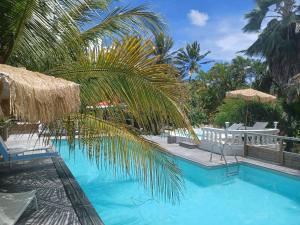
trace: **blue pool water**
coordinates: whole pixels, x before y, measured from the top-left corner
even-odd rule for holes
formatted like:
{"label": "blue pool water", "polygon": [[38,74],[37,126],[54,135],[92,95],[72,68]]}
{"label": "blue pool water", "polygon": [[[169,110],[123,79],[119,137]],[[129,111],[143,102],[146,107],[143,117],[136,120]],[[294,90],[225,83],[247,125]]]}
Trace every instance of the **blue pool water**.
{"label": "blue pool water", "polygon": [[242,164],[239,175],[230,178],[226,177],[224,168],[214,169],[209,170],[184,160],[176,160],[184,175],[185,187],[184,195],[178,204],[174,205],[153,199],[148,192],[143,189],[142,185],[131,179],[118,178],[113,175],[112,171],[102,171],[89,161],[83,152],[79,150],[74,155],[70,155],[66,143],[62,141],[61,153],[62,157],[106,225],[221,225],[300,225],[300,180],[274,172]]}

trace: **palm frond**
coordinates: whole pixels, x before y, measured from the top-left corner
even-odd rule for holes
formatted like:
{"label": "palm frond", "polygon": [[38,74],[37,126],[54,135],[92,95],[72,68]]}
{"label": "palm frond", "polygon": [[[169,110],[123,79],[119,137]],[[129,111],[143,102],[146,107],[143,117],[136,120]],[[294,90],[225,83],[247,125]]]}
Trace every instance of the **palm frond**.
{"label": "palm frond", "polygon": [[[249,13],[246,14],[245,17],[248,21],[246,25],[244,26],[243,31],[246,32],[258,32],[261,28],[263,22],[267,17],[268,16],[272,18],[275,18],[280,19],[280,15],[283,8],[285,8],[285,5],[290,3],[280,0],[256,0],[256,8]],[[273,6],[275,6],[275,15],[269,15],[270,9]]]}
{"label": "palm frond", "polygon": [[163,31],[165,29],[165,25],[159,16],[153,12],[150,11],[146,5],[142,5],[135,7],[131,8],[127,6],[123,7],[121,6],[114,9],[110,11],[105,15],[100,18],[100,22],[95,26],[87,30],[82,33],[82,38],[87,41],[97,38],[122,36],[130,34],[133,35],[140,35],[152,33],[152,34],[156,34]]}
{"label": "palm frond", "polygon": [[[82,102],[86,105],[90,105],[94,106],[97,102],[105,100],[114,103],[117,99],[126,105],[126,113],[130,114],[140,127],[148,131],[152,131],[156,129],[155,125],[158,124],[162,126],[171,124],[175,127],[180,128],[188,128],[193,135],[193,131],[184,113],[184,106],[179,107],[177,103],[182,103],[182,97],[185,89],[182,84],[173,76],[168,75],[170,72],[174,72],[173,68],[165,64],[156,64],[156,57],[152,56],[153,50],[153,45],[151,41],[142,42],[142,39],[132,38],[128,38],[121,42],[117,42],[109,49],[100,49],[96,57],[92,61],[91,59],[75,63],[56,70],[50,73],[81,83]],[[119,113],[117,113],[118,118],[120,119]]]}
{"label": "palm frond", "polygon": [[75,6],[70,9],[68,13],[72,19],[76,21],[78,25],[83,26],[88,23],[97,18],[97,16],[107,10],[108,10],[109,4],[113,1],[111,0],[86,0],[82,2],[81,2]]}
{"label": "palm frond", "polygon": [[[133,178],[142,183],[146,189],[156,196],[164,200],[174,202],[178,201],[182,194],[182,190],[184,186],[179,168],[176,165],[174,160],[165,150],[155,143],[148,140],[141,136],[131,128],[122,124],[113,122],[105,121],[87,114],[70,115],[67,119],[57,121],[48,127],[53,133],[57,135],[55,140],[58,141],[62,130],[66,130],[71,153],[73,149],[72,146],[79,145],[81,149],[85,151],[87,156],[92,163],[96,163],[99,167],[109,167],[114,169],[115,173],[119,173],[131,178]],[[76,139],[73,131],[78,129],[78,136]]]}
{"label": "palm frond", "polygon": [[[0,3],[1,10],[6,10],[1,15],[0,29],[1,35],[0,54],[2,59],[2,63],[7,63],[13,65],[19,65],[28,66],[34,68],[39,68],[45,65],[45,59],[48,56],[55,56],[58,60],[70,56],[70,52],[68,48],[72,46],[73,51],[77,51],[80,47],[79,36],[79,32],[74,21],[70,17],[66,11],[66,8],[73,7],[81,0],[65,0],[61,1],[51,0],[46,3],[42,1],[32,0],[23,0],[19,1],[5,0]],[[66,46],[66,42],[71,44],[67,45]]]}

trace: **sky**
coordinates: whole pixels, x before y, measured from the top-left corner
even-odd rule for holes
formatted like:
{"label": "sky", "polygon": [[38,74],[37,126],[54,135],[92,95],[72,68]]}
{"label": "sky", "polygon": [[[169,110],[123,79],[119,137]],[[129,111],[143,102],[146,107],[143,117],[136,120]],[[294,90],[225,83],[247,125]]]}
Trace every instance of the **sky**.
{"label": "sky", "polygon": [[208,57],[219,62],[224,62],[229,61],[236,56],[237,52],[245,49],[253,43],[257,36],[257,34],[247,34],[243,33],[242,28],[245,24],[244,15],[255,7],[255,0],[128,0],[122,1],[132,6],[145,3],[148,4],[151,9],[163,17],[168,26],[167,33],[173,37],[175,44],[174,48],[177,49],[186,45],[186,43],[190,43],[197,40],[201,45],[201,48],[202,54],[210,49],[211,53]]}

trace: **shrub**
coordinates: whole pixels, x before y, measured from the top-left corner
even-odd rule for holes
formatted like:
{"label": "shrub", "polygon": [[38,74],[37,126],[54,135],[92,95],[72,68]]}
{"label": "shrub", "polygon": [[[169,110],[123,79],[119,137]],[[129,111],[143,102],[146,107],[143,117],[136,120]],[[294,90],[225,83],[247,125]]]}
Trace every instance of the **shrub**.
{"label": "shrub", "polygon": [[194,126],[198,126],[202,124],[207,124],[208,122],[208,118],[207,113],[200,107],[196,107],[198,108],[193,108],[188,112],[188,116],[190,121],[193,127]]}
{"label": "shrub", "polygon": [[214,124],[219,127],[224,127],[227,121],[231,123],[245,123],[247,114],[247,126],[251,126],[258,121],[262,121],[269,122],[268,126],[273,128],[273,121],[279,121],[283,125],[283,110],[280,103],[275,104],[267,103],[263,103],[255,101],[246,102],[245,100],[239,99],[225,99],[223,104],[218,107],[217,112],[214,118]]}

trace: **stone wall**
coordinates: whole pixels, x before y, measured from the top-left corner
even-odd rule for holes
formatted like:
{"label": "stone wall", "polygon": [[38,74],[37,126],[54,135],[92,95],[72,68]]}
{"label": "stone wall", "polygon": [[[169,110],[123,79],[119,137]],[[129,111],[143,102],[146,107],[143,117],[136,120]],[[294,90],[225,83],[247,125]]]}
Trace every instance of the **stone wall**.
{"label": "stone wall", "polygon": [[266,161],[272,162],[274,163],[281,164],[283,159],[283,153],[280,151],[266,148],[254,146],[249,146],[248,144],[246,152],[246,156],[259,159]]}
{"label": "stone wall", "polygon": [[256,158],[257,159],[266,161],[282,165],[287,167],[296,169],[300,169],[300,154],[289,152],[287,152],[269,149],[261,147],[253,146],[247,146],[246,155],[248,157]]}
{"label": "stone wall", "polygon": [[291,168],[300,169],[300,155],[296,153],[286,152],[283,153],[284,157],[283,156],[284,160],[284,165]]}

